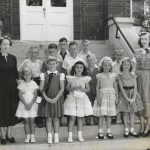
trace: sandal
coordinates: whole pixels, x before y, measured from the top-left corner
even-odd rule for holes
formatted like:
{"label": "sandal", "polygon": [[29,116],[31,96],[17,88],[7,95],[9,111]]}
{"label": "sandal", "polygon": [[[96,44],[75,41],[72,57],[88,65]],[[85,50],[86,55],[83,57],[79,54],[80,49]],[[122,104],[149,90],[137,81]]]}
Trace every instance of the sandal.
{"label": "sandal", "polygon": [[129,131],[125,131],[124,136],[126,138],[130,137],[129,136]]}
{"label": "sandal", "polygon": [[98,139],[104,139],[104,137],[103,133],[98,133]]}
{"label": "sandal", "polygon": [[113,139],[114,138],[112,134],[113,133],[107,133],[107,137],[110,139]]}

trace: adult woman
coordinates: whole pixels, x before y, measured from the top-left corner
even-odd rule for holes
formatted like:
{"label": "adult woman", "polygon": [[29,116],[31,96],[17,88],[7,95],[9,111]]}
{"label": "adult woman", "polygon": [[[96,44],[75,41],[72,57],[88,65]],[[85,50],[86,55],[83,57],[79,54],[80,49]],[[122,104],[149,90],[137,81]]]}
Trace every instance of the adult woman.
{"label": "adult woman", "polygon": [[[149,33],[144,32],[143,34],[142,32],[139,40],[139,44],[141,48],[135,52],[135,56],[137,61],[137,67],[138,83],[137,81],[138,86],[138,90],[140,94],[143,101],[144,109],[144,110],[141,115],[142,115],[141,120],[141,136],[145,136],[144,137],[149,135],[150,121],[150,87],[150,40]],[[144,123],[144,119],[146,119],[147,123],[145,127]]]}
{"label": "adult woman", "polygon": [[16,109],[18,104],[17,89],[17,83],[16,79],[18,78],[17,67],[17,62],[16,57],[8,53],[8,51],[10,47],[12,44],[11,40],[7,37],[3,37],[5,38],[0,39],[0,121],[1,139],[1,144],[6,144],[6,142],[15,143],[15,141],[14,137],[11,136],[11,127],[17,123],[17,119],[15,116]]}

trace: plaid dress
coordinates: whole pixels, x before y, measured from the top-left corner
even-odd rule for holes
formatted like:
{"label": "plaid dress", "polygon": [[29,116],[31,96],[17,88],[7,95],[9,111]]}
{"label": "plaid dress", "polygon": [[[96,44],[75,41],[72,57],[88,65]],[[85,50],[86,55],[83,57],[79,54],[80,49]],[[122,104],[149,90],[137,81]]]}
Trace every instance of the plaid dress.
{"label": "plaid dress", "polygon": [[[118,101],[118,106],[117,108],[118,112],[136,112],[140,111],[144,109],[142,101],[140,96],[138,92],[137,91],[135,102],[131,103],[126,100],[121,91],[119,91],[118,97],[119,103]],[[126,95],[127,95],[127,97],[131,99],[133,98],[134,90],[134,83],[136,76],[132,74],[131,73],[130,77],[127,78],[122,75],[119,75],[118,77],[118,81],[119,79],[122,83],[122,85]]]}
{"label": "plaid dress", "polygon": [[104,74],[106,73],[101,73],[97,75],[97,80],[98,78],[97,82],[100,82],[100,97],[101,103],[100,107],[97,103],[97,100],[95,100],[93,108],[93,116],[99,116],[97,117],[104,116],[116,116],[117,112],[116,111],[116,106],[115,101],[116,99],[115,94],[115,90],[113,86],[115,80],[116,74],[114,73]]}

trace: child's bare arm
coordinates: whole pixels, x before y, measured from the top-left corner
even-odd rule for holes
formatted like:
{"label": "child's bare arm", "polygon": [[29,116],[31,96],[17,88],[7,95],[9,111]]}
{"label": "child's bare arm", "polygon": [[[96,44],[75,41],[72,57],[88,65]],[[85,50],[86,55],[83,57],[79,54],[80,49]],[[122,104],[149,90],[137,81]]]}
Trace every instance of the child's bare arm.
{"label": "child's bare arm", "polygon": [[129,102],[131,101],[127,96],[123,88],[122,82],[119,80],[118,79],[119,86],[122,93],[125,99]]}
{"label": "child's bare arm", "polygon": [[46,92],[45,94],[44,88],[45,80],[41,80],[40,83],[40,91],[43,97],[46,101],[51,102],[51,99],[47,97]]}
{"label": "child's bare arm", "polygon": [[135,77],[134,82],[134,89],[133,100],[135,101],[136,96],[137,92],[137,82]]}
{"label": "child's bare arm", "polygon": [[27,104],[25,100],[22,95],[23,95],[23,93],[20,89],[19,92],[19,96],[20,100],[25,106],[25,108]]}
{"label": "child's bare arm", "polygon": [[79,91],[80,89],[81,91],[86,93],[90,91],[90,88],[89,83],[86,83],[85,86],[85,88],[79,87]]}
{"label": "child's bare arm", "polygon": [[118,90],[117,81],[115,80],[113,84],[114,90],[115,88],[116,95],[115,93],[116,97],[116,103],[118,103]]}
{"label": "child's bare arm", "polygon": [[100,81],[98,77],[97,79],[96,92],[97,102],[99,106],[101,105],[100,94]]}
{"label": "child's bare arm", "polygon": [[29,109],[30,109],[36,100],[38,92],[37,88],[34,92],[34,96],[31,102],[30,103],[29,105],[28,103]]}

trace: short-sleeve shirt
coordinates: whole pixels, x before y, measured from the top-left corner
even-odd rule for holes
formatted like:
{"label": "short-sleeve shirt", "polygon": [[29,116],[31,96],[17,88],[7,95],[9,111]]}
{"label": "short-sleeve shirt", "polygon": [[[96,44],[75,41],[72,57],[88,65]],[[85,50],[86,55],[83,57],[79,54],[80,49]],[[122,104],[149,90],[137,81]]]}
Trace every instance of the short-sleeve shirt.
{"label": "short-sleeve shirt", "polygon": [[18,69],[19,72],[22,72],[23,68],[27,67],[31,68],[32,72],[33,72],[33,76],[35,77],[39,77],[41,73],[42,65],[42,61],[38,59],[37,58],[35,62],[32,62],[29,57],[28,59],[24,60],[20,65]]}
{"label": "short-sleeve shirt", "polygon": [[84,62],[82,58],[80,58],[77,54],[77,57],[75,58],[71,57],[71,55],[67,55],[67,57],[65,57],[62,67],[67,70],[67,73],[70,74],[70,71],[73,66],[77,61],[81,61]]}

